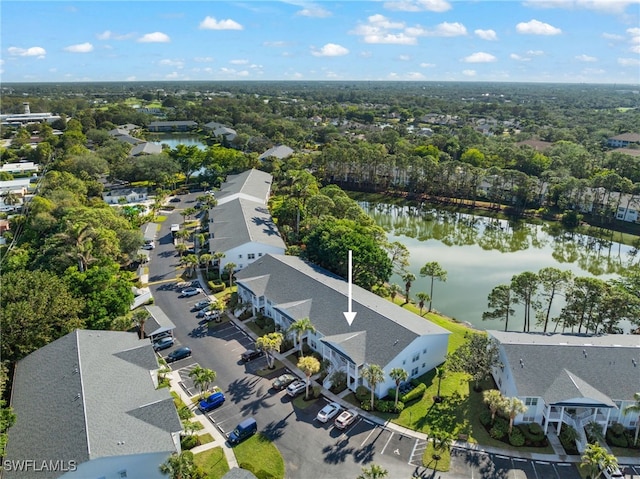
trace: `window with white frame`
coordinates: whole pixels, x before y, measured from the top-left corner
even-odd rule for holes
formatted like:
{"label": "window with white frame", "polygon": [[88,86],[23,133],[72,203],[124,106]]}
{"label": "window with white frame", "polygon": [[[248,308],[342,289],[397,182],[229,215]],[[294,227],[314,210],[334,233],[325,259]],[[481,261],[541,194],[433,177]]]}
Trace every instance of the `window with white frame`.
{"label": "window with white frame", "polygon": [[420,354],[418,353],[414,355],[412,359],[412,362],[415,362],[419,360]]}
{"label": "window with white frame", "polygon": [[247,257],[249,260],[254,259],[255,259],[255,254],[253,253],[249,253]]}
{"label": "window with white frame", "polygon": [[528,406],[537,406],[538,400],[538,398],[532,397],[529,397],[525,398],[525,405]]}

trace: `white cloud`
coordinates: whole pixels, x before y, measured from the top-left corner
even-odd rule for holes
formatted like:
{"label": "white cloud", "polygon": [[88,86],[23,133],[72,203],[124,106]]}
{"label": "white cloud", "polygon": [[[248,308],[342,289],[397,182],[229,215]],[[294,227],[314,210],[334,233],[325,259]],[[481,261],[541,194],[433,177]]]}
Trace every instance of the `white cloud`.
{"label": "white cloud", "polygon": [[640,66],[640,59],[634,58],[618,58],[618,63],[622,66]]}
{"label": "white cloud", "polygon": [[428,36],[447,37],[462,36],[467,35],[467,31],[465,26],[458,22],[451,23],[447,22],[444,22],[438,25],[432,30],[427,30],[425,34]]}
{"label": "white cloud", "polygon": [[494,55],[484,52],[476,52],[462,59],[462,61],[469,63],[488,63],[497,61],[497,59]]}
{"label": "white cloud", "polygon": [[86,43],[72,45],[65,47],[64,50],[69,52],[76,53],[87,53],[93,51],[93,45],[88,42],[84,42]]}
{"label": "white cloud", "polygon": [[97,34],[96,37],[100,40],[107,40],[111,38],[112,36],[112,32],[108,30],[107,30],[102,33]]}
{"label": "white cloud", "polygon": [[313,5],[314,6],[309,6],[297,12],[296,15],[314,18],[326,18],[331,16],[332,14],[331,12],[319,6]]}
{"label": "white cloud", "polygon": [[199,29],[212,30],[243,30],[243,26],[235,21],[231,19],[226,19],[218,21],[214,17],[206,16],[204,20],[199,24]]}
{"label": "white cloud", "polygon": [[436,65],[431,63],[423,62],[424,63],[420,63],[420,67],[425,68],[431,68],[436,66]]}
{"label": "white cloud", "polygon": [[598,58],[584,54],[583,54],[575,56],[575,59],[582,62],[596,62]]}
{"label": "white cloud", "polygon": [[488,30],[476,29],[474,32],[478,37],[484,40],[492,41],[497,40],[497,35],[495,31],[490,29]]}
{"label": "white cloud", "polygon": [[380,34],[369,35],[365,36],[363,40],[367,43],[372,44],[384,44],[407,45],[414,45],[418,43],[416,37],[406,35],[403,33],[394,34],[390,33],[380,35]]}
{"label": "white cloud", "polygon": [[342,46],[338,44],[330,43],[326,43],[321,49],[317,50],[312,50],[312,55],[320,57],[328,57],[343,56],[348,54],[349,50]]}
{"label": "white cloud", "polygon": [[160,32],[154,32],[150,33],[144,35],[138,39],[138,42],[145,43],[170,43],[170,37],[164,33]]}
{"label": "white cloud", "polygon": [[623,14],[628,6],[640,3],[639,0],[528,0],[522,3],[525,7],[542,8],[562,8],[571,10],[576,9],[582,9],[593,10],[605,13],[616,14]]}
{"label": "white cloud", "polygon": [[622,40],[624,37],[620,35],[617,34],[603,33],[601,36],[606,39],[613,40]]}
{"label": "white cloud", "polygon": [[541,50],[528,50],[527,53],[528,55],[535,56],[540,56],[544,54],[545,53]]}
{"label": "white cloud", "polygon": [[640,54],[640,43],[629,48],[629,51],[633,53]]}
{"label": "white cloud", "polygon": [[371,51],[363,51],[359,53],[359,56],[363,58],[369,58],[373,55]]}
{"label": "white cloud", "polygon": [[476,76],[476,71],[474,70],[467,69],[462,71],[463,75],[471,77]]}
{"label": "white cloud", "polygon": [[510,58],[517,61],[521,61],[524,62],[529,61],[532,59],[528,57],[524,57],[518,54],[512,53],[511,55],[510,53]]}
{"label": "white cloud", "polygon": [[557,35],[562,33],[561,29],[552,26],[552,25],[538,21],[538,20],[533,19],[528,22],[522,22],[517,24],[516,29],[517,32],[523,34],[546,35]]}
{"label": "white cloud", "polygon": [[136,76],[130,76],[125,79],[127,81],[136,81]]}
{"label": "white cloud", "polygon": [[34,56],[40,58],[44,58],[46,54],[46,50],[44,48],[35,46],[37,47],[31,47],[26,49],[17,47],[10,47],[7,49],[8,53],[12,56]]}
{"label": "white cloud", "polygon": [[181,60],[162,59],[157,63],[162,66],[167,66],[180,69],[184,68],[184,62]]}
{"label": "white cloud", "polygon": [[245,59],[234,59],[229,62],[230,63],[235,65],[239,65],[248,64],[249,62],[249,61]]}
{"label": "white cloud", "polygon": [[385,8],[390,10],[414,12],[423,11],[429,11],[441,13],[451,9],[450,3],[445,0],[395,0],[383,3]]}
{"label": "white cloud", "polygon": [[408,72],[407,75],[406,74],[408,80],[413,80],[417,81],[425,79],[425,75],[419,72]]}
{"label": "white cloud", "polygon": [[272,47],[283,47],[287,46],[287,42],[283,41],[266,41],[262,43],[263,46]]}
{"label": "white cloud", "polygon": [[399,55],[398,59],[402,61],[408,61],[412,58],[408,55]]}
{"label": "white cloud", "polygon": [[196,57],[193,59],[195,62],[202,63],[209,63],[214,61],[213,57]]}
{"label": "white cloud", "polygon": [[390,29],[397,29],[404,28],[405,24],[402,22],[392,22],[386,17],[380,14],[376,14],[368,17],[369,23],[379,28]]}

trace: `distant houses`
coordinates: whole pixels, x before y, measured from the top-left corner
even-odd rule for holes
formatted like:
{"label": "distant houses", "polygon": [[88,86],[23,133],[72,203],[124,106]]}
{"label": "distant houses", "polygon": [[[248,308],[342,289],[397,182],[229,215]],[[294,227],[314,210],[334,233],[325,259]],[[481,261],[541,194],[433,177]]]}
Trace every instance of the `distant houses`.
{"label": "distant houses", "polygon": [[110,205],[130,203],[139,203],[147,200],[148,196],[147,188],[139,187],[132,187],[128,188],[124,188],[111,190],[103,193],[103,200]]}
{"label": "distant houses", "polygon": [[151,122],[148,126],[148,130],[151,132],[186,132],[191,131],[196,129],[198,125],[196,121],[184,120],[182,121],[157,121]]}
{"label": "distant houses", "polygon": [[640,145],[640,134],[636,133],[624,133],[607,139],[607,146],[614,148],[626,148],[632,145]]}
{"label": "distant houses", "polygon": [[51,466],[47,468],[4,469],[4,479],[105,478],[134,478],[159,479],[164,477],[158,468],[171,454],[180,452],[180,433],[183,428],[168,388],[158,389],[157,358],[150,341],[140,341],[135,333],[104,331],[77,330],[50,343],[17,362],[13,379],[11,404],[17,417],[15,425],[9,429],[5,460],[16,464],[27,461]]}
{"label": "distant houses", "polygon": [[278,145],[269,149],[263,153],[257,158],[260,160],[264,160],[272,157],[280,160],[285,159],[291,156],[294,152],[294,150],[288,146],[284,145]]}

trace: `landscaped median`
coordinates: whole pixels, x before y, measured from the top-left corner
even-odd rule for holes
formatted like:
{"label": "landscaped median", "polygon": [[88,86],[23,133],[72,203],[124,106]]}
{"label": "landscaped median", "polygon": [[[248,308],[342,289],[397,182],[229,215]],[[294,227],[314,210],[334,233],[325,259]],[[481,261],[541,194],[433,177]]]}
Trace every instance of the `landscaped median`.
{"label": "landscaped median", "polygon": [[265,479],[283,479],[285,474],[285,468],[284,461],[279,451],[269,438],[262,434],[258,433],[234,447],[234,451],[240,468],[248,470],[254,473],[258,478]]}

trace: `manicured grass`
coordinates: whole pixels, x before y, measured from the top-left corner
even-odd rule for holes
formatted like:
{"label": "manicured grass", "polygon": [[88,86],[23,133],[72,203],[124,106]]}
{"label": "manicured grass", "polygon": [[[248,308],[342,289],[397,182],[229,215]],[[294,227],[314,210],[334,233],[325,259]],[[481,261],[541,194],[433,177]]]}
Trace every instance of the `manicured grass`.
{"label": "manicured grass", "polygon": [[166,221],[167,217],[168,216],[160,215],[156,215],[153,221],[156,223],[161,223],[165,221]]}
{"label": "manicured grass", "polygon": [[195,462],[206,474],[206,479],[221,479],[230,469],[223,450],[222,447],[216,447],[197,454],[193,457]]}
{"label": "manicured grass", "polygon": [[422,461],[424,466],[430,469],[441,472],[447,472],[450,468],[450,448],[439,449],[435,449],[434,445],[432,441],[428,441],[427,447],[423,455]]}
{"label": "manicured grass", "polygon": [[205,434],[198,435],[198,440],[200,445],[202,445],[213,442],[214,440],[213,436],[209,433],[205,433]]}
{"label": "manicured grass", "polygon": [[284,479],[285,471],[285,467],[283,458],[276,446],[272,444],[271,440],[260,433],[259,433],[235,446],[234,450],[238,463],[240,467],[251,471],[258,477],[262,477],[268,475],[277,479]]}
{"label": "manicured grass", "polygon": [[274,361],[274,367],[272,368],[267,367],[269,366],[265,366],[265,368],[259,369],[257,370],[255,374],[256,374],[263,377],[272,375],[276,370],[283,369],[285,366],[282,362],[276,359]]}

